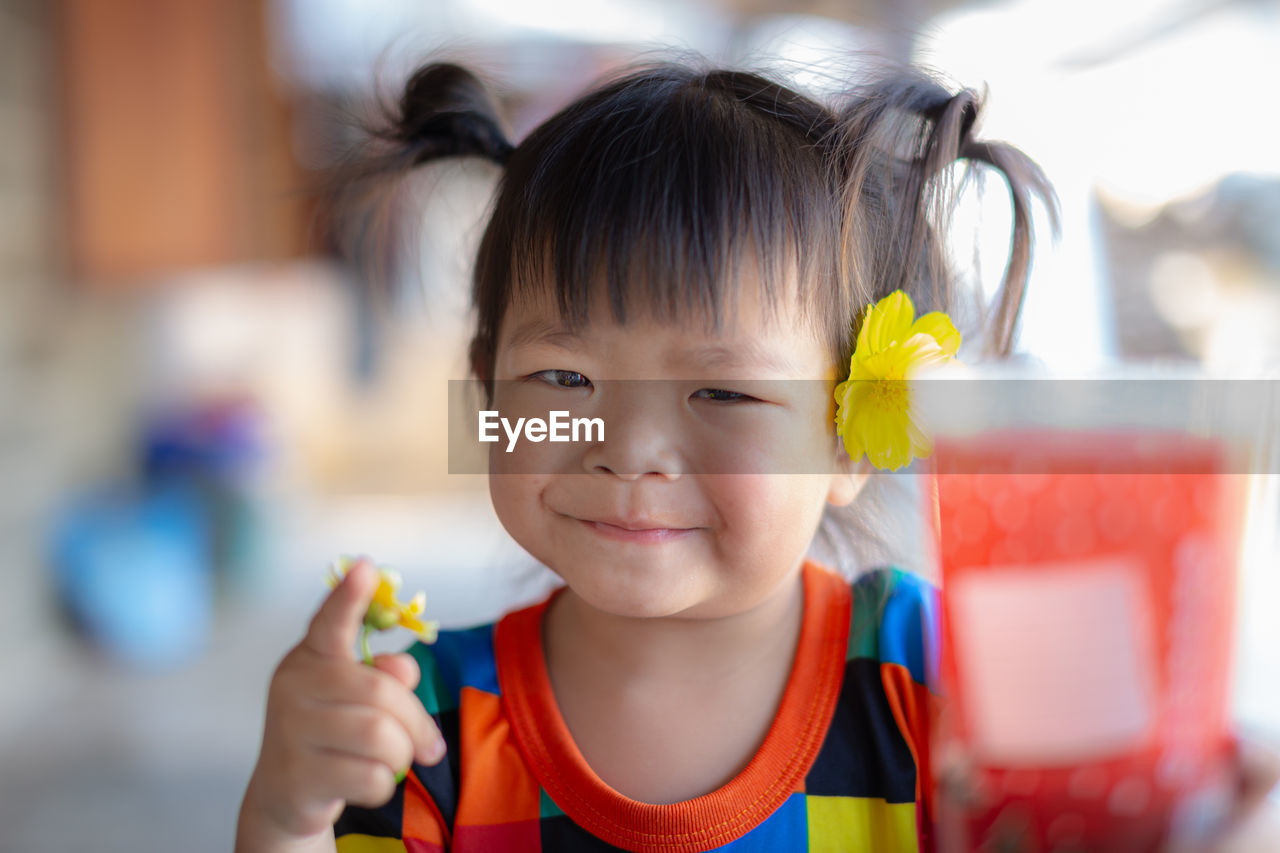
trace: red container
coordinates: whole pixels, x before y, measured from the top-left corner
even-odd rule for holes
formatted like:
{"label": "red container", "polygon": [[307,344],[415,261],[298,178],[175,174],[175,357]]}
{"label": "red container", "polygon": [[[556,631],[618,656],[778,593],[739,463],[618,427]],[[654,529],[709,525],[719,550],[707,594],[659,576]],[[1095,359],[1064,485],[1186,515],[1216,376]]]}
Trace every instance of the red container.
{"label": "red container", "polygon": [[1229,744],[1228,699],[1242,477],[1225,475],[1221,448],[1213,442],[1177,434],[1023,430],[939,440],[935,457],[942,586],[942,679],[949,706],[937,733],[938,810],[942,850],[1154,850],[1174,835],[1190,835],[1214,816],[1221,799]]}

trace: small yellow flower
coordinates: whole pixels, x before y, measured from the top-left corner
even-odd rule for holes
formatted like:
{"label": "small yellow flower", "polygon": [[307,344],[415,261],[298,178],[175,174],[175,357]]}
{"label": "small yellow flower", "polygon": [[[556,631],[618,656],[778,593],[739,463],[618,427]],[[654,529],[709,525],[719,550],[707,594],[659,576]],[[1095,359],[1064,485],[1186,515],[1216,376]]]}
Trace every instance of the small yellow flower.
{"label": "small yellow flower", "polygon": [[921,369],[951,362],[962,340],[947,314],[933,311],[917,319],[909,296],[899,289],[867,309],[850,363],[850,377],[835,388],[837,431],[851,460],[857,462],[865,455],[876,468],[895,471],[932,452],[932,443],[913,416],[907,381]]}
{"label": "small yellow flower", "polygon": [[[398,625],[414,632],[423,642],[430,643],[436,639],[438,623],[419,619],[425,608],[425,594],[420,591],[407,603],[397,601],[396,595],[402,583],[400,575],[392,569],[378,566],[379,581],[364,619],[365,630],[362,635],[362,645],[366,662],[371,660],[367,647],[367,637],[370,630],[386,631]],[[330,568],[326,580],[330,587],[335,587],[358,560],[344,555]]]}

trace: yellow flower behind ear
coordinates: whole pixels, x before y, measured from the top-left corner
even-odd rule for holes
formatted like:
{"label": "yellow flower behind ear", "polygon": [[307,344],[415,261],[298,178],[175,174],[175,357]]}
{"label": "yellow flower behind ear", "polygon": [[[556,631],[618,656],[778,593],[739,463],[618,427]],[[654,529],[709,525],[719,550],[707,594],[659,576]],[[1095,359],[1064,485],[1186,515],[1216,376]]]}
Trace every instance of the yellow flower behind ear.
{"label": "yellow flower behind ear", "polygon": [[895,471],[932,452],[932,443],[913,417],[907,381],[922,368],[944,364],[954,358],[962,339],[947,314],[934,311],[917,319],[909,296],[899,289],[867,309],[851,360],[849,378],[835,387],[837,431],[851,460],[857,462],[865,455],[876,468]]}
{"label": "yellow flower behind ear", "polygon": [[[378,566],[379,582],[364,618],[364,628],[361,639],[365,662],[371,662],[367,641],[369,630],[383,631],[399,626],[412,630],[423,642],[430,643],[436,639],[438,624],[433,621],[425,621],[419,618],[425,608],[425,593],[419,592],[407,603],[397,601],[396,595],[402,583],[400,575],[392,569]],[[330,568],[326,580],[330,587],[335,587],[358,560],[344,555]]]}

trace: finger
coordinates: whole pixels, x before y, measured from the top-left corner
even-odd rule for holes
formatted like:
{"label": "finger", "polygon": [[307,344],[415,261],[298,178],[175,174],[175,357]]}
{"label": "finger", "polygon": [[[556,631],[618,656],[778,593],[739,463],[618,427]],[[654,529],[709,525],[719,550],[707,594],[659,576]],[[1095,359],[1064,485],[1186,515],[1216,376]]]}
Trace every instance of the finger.
{"label": "finger", "polygon": [[361,666],[340,684],[337,680],[330,681],[321,689],[317,697],[321,702],[365,704],[394,715],[409,735],[414,745],[414,756],[423,764],[435,764],[444,754],[444,742],[437,727],[417,696],[394,677],[378,669]]}
{"label": "finger", "polygon": [[303,642],[308,648],[322,655],[350,658],[354,656],[353,649],[362,623],[376,586],[377,577],[373,566],[363,559],[356,562],[324,601],[313,618]]}
{"label": "finger", "polygon": [[411,655],[404,653],[376,655],[373,659],[373,666],[377,669],[387,673],[395,678],[407,688],[412,690],[418,685],[421,675],[418,663]]}
{"label": "finger", "polygon": [[414,748],[408,733],[393,716],[366,705],[328,705],[309,710],[299,723],[306,727],[308,744],[321,749],[340,752],[380,762],[394,773],[408,768],[414,756]]}
{"label": "finger", "polygon": [[397,786],[394,773],[382,762],[336,751],[322,750],[308,764],[308,776],[316,787],[315,795],[317,799],[337,798],[358,806],[369,808],[377,808],[389,801],[394,794]]}

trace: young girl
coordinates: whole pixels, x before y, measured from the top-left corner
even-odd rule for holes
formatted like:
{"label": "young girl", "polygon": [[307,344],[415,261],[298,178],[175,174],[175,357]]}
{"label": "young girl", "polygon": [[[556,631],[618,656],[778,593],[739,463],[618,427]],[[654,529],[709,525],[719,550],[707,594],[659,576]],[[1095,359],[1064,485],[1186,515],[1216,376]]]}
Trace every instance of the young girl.
{"label": "young girl", "polygon": [[[561,409],[603,420],[600,440],[494,446],[489,484],[496,513],[515,540],[565,581],[547,600],[477,629],[441,632],[438,641],[361,666],[350,653],[375,581],[371,567],[359,564],[334,591],[272,679],[262,751],[242,806],[238,849],[377,851],[631,850],[911,850],[931,848],[929,585],[902,571],[843,566],[853,582],[806,557],[820,529],[830,543],[860,546],[876,531],[860,491],[868,476],[833,430],[833,389],[847,375],[866,307],[901,289],[917,311],[950,310],[969,320],[990,355],[1010,350],[1029,260],[1031,199],[1052,197],[1038,169],[1015,149],[973,138],[979,106],[972,91],[953,95],[916,72],[896,72],[828,107],[758,74],[663,64],[630,73],[590,92],[512,146],[477,78],[455,65],[425,66],[407,84],[389,152],[370,163],[366,177],[451,156],[485,156],[505,169],[475,271],[472,367],[496,410],[525,414]],[[948,167],[960,159],[988,163],[1005,176],[1013,199],[1012,259],[993,307],[962,302],[947,269],[938,223],[947,206]]]}

